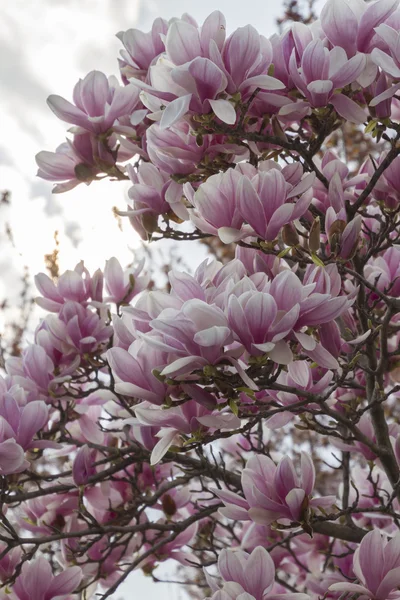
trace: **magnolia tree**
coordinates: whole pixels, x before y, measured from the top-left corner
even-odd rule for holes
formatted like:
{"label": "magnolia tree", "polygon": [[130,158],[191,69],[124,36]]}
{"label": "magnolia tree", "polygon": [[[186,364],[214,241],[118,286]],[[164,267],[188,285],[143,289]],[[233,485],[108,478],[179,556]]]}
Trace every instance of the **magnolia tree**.
{"label": "magnolia tree", "polygon": [[[150,34],[133,29],[118,34],[123,46],[119,63],[122,83],[95,70],[75,85],[72,102],[53,94],[47,102],[55,115],[72,126],[70,138],[55,151],[38,154],[39,177],[56,182],[55,193],[105,178],[132,181],[125,215],[143,240],[213,238],[235,249],[231,261],[203,261],[192,275],[172,269],[167,292],[150,288],[143,263],[125,270],[113,256],[102,270],[90,274],[83,263],[53,279],[37,274],[38,304],[48,312],[36,328],[34,340],[20,356],[8,359],[0,386],[0,471],[1,475],[0,598],[25,600],[110,598],[132,571],[140,569],[157,581],[157,565],[170,558],[180,564],[177,574],[196,598],[219,600],[296,600],[357,597],[380,600],[400,598],[400,350],[400,122],[400,1],[328,0],[318,20],[308,25],[298,23],[268,40],[248,24],[227,36],[224,16],[216,10],[199,26],[190,16],[154,23]],[[372,147],[364,163],[347,156],[343,133],[350,125],[355,138]]]}

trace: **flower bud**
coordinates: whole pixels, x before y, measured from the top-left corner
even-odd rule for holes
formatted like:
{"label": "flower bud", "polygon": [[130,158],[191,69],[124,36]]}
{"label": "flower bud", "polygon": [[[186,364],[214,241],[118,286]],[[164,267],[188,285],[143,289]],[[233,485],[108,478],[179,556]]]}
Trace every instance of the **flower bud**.
{"label": "flower bud", "polygon": [[308,241],[309,250],[315,253],[319,251],[320,247],[320,237],[321,231],[320,220],[318,216],[313,222],[310,229]]}
{"label": "flower bud", "polygon": [[338,250],[340,243],[341,236],[343,232],[346,227],[346,222],[342,220],[336,220],[331,226],[327,232],[328,238],[332,253],[336,254]]}
{"label": "flower bud", "polygon": [[298,234],[294,226],[290,223],[289,223],[285,225],[284,226],[282,230],[282,238],[285,245],[291,247],[299,245],[300,242]]}
{"label": "flower bud", "polygon": [[167,493],[163,495],[162,500],[162,507],[164,512],[167,517],[171,517],[176,513],[177,509],[176,504],[172,496]]}
{"label": "flower bud", "polygon": [[94,465],[96,450],[90,449],[87,445],[83,445],[78,451],[73,463],[72,472],[74,483],[78,486],[87,484],[90,477],[96,474],[96,469]]}

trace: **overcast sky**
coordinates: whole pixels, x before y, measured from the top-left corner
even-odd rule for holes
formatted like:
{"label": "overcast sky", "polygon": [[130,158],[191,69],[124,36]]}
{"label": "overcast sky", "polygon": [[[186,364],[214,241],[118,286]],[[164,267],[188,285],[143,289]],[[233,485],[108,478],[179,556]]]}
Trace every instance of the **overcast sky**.
{"label": "overcast sky", "polygon": [[[103,266],[106,259],[114,255],[125,265],[133,259],[131,249],[137,247],[138,240],[129,224],[120,231],[110,211],[115,204],[124,209],[127,185],[121,182],[94,184],[88,187],[81,185],[66,194],[51,195],[52,184],[36,178],[35,154],[41,150],[53,150],[65,140],[67,126],[56,118],[46,105],[47,96],[53,93],[71,99],[73,85],[90,70],[99,69],[108,75],[117,74],[117,56],[121,46],[114,34],[135,27],[148,31],[154,18],[161,16],[167,19],[188,12],[200,23],[215,9],[221,10],[227,18],[228,32],[250,23],[267,36],[275,31],[275,19],[282,13],[281,0],[247,0],[240,3],[235,0],[91,0],[3,0],[0,4],[0,78],[1,83],[0,108],[1,131],[0,144],[0,190],[8,189],[12,195],[11,208],[0,208],[0,235],[4,236],[5,221],[11,223],[18,253],[5,254],[1,239],[0,268],[0,299],[6,295],[10,297],[15,293],[15,271],[27,264],[32,275],[44,269],[44,254],[51,252],[54,246],[53,235],[55,230],[59,231],[61,269],[72,268],[82,258],[90,271]],[[176,600],[185,598],[185,592],[178,586],[154,583],[137,571],[115,596],[113,600],[157,599]],[[185,257],[193,264],[198,263],[205,254],[204,246],[197,245],[184,248]],[[170,562],[167,569],[173,575],[174,564]]]}

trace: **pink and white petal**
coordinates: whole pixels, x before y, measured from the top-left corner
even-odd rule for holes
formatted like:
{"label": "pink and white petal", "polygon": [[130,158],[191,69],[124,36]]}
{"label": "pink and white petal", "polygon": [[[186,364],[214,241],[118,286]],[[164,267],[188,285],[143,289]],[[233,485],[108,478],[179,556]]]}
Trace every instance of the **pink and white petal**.
{"label": "pink and white petal", "polygon": [[395,95],[400,88],[400,83],[397,84],[392,86],[377,96],[370,102],[369,106],[373,107],[376,106],[382,102],[391,98]]}
{"label": "pink and white petal", "polygon": [[266,420],[265,424],[268,429],[274,430],[283,427],[293,420],[294,416],[291,412],[287,411],[283,411],[274,415]]}
{"label": "pink and white petal", "polygon": [[[302,389],[307,389],[312,382],[312,376],[310,368],[307,362],[302,360],[298,360],[291,363],[288,368],[288,372],[291,379]],[[304,333],[300,335],[305,335]]]}
{"label": "pink and white petal", "polygon": [[153,450],[150,458],[150,462],[151,466],[158,464],[169,450],[170,446],[177,442],[180,439],[175,429],[167,429],[162,432],[162,436],[158,443],[155,446]]}
{"label": "pink and white petal", "polygon": [[364,123],[367,117],[364,109],[363,109],[355,102],[353,100],[342,94],[336,94],[331,97],[329,101],[333,106],[339,115],[345,119],[353,123],[358,124]]}
{"label": "pink and white petal", "polygon": [[257,546],[252,552],[245,563],[244,570],[244,576],[245,580],[248,584],[247,589],[252,593],[255,598],[262,598],[273,586],[275,579],[275,565],[273,560],[267,550],[261,546]]}
{"label": "pink and white petal", "polygon": [[373,598],[373,594],[366,588],[360,585],[347,582],[338,582],[340,583],[335,583],[329,586],[329,591],[347,592],[351,593],[352,592],[364,595],[369,598]]}
{"label": "pink and white petal", "polygon": [[167,106],[163,112],[160,124],[160,129],[166,129],[170,127],[174,124],[180,119],[188,112],[192,95],[193,94],[190,94],[177,98],[171,102]]}
{"label": "pink and white petal", "polygon": [[306,495],[303,489],[294,488],[289,492],[285,498],[285,501],[290,510],[291,515],[293,520],[296,521],[300,520],[302,517],[303,507],[302,509],[303,503]]}
{"label": "pink and white petal", "polygon": [[181,20],[172,23],[169,27],[166,38],[165,45],[168,57],[172,60],[175,65],[182,65],[202,55],[202,51],[200,43],[198,29],[191,24]]}
{"label": "pink and white petal", "polygon": [[264,343],[256,344],[252,344],[252,347],[265,353],[271,352],[275,346],[275,343],[270,342],[266,342]]}
{"label": "pink and white petal", "polygon": [[260,525],[268,525],[272,522],[279,518],[279,515],[275,512],[260,508],[253,507],[249,509],[248,514],[251,520]]}
{"label": "pink and white petal", "polygon": [[239,241],[244,238],[248,234],[240,230],[230,227],[220,227],[218,230],[218,236],[224,244],[230,244]]}
{"label": "pink and white petal", "polygon": [[[183,391],[199,404],[212,411],[217,405],[217,401],[214,395],[208,392],[198,385],[194,384],[182,384],[181,387]],[[206,423],[199,420],[203,417],[197,417],[197,420],[206,426]],[[208,416],[213,419],[215,417]]]}
{"label": "pink and white petal", "polygon": [[60,96],[56,95],[50,95],[47,101],[50,108],[58,118],[68,123],[77,125],[82,127],[87,130],[88,124],[87,116],[81,110],[76,107],[71,103]]}
{"label": "pink and white petal", "polygon": [[271,241],[275,239],[283,226],[292,220],[292,216],[295,209],[295,205],[290,203],[285,203],[278,208],[273,214],[271,219],[268,224],[266,229],[265,238],[267,241]]}
{"label": "pink and white petal", "polygon": [[281,340],[276,343],[274,349],[269,352],[269,358],[278,364],[287,365],[291,363],[293,359],[293,355],[291,350],[288,344],[285,341]]}
{"label": "pink and white petal", "polygon": [[174,360],[171,364],[166,366],[161,373],[161,375],[170,376],[176,376],[188,373],[194,370],[205,366],[208,364],[206,360],[200,357],[196,356],[189,356]]}
{"label": "pink and white petal", "polygon": [[214,113],[221,121],[227,124],[232,125],[236,123],[237,114],[235,109],[232,103],[227,100],[221,99],[217,100],[208,100]]}
{"label": "pink and white petal", "polygon": [[340,367],[338,362],[334,356],[319,343],[317,343],[314,350],[306,350],[305,348],[305,353],[315,362],[320,366],[329,369],[339,369]]}
{"label": "pink and white petal", "polygon": [[315,468],[310,456],[303,451],[301,454],[301,481],[302,489],[305,491],[306,495],[311,495],[314,487],[315,481]]}
{"label": "pink and white petal", "polygon": [[331,76],[335,89],[342,88],[356,81],[359,76],[365,68],[367,63],[365,55],[361,53],[358,53],[349,60],[342,66],[340,68],[336,73]]}
{"label": "pink and white petal", "polygon": [[242,176],[238,188],[239,210],[242,216],[260,237],[265,236],[265,214],[263,206],[259,197],[248,177]]}
{"label": "pink and white petal", "polygon": [[[294,332],[294,334],[297,339],[303,348],[307,350],[311,350],[311,351],[315,349],[317,343],[315,339],[311,336],[307,334],[299,332]],[[295,364],[297,363],[292,363]]]}
{"label": "pink and white petal", "polygon": [[287,200],[293,197],[302,195],[305,192],[312,186],[315,180],[315,173],[311,173],[303,177],[299,183],[294,187],[292,189],[287,195]]}
{"label": "pink and white petal", "polygon": [[400,566],[389,571],[381,582],[375,595],[378,600],[386,600],[389,596],[390,592],[397,590],[400,585]]}
{"label": "pink and white petal", "polygon": [[258,75],[256,76],[250,77],[243,82],[239,87],[239,91],[246,89],[250,87],[258,87],[264,90],[280,90],[285,89],[286,85],[279,80],[271,76],[267,75]]}
{"label": "pink and white petal", "polygon": [[229,341],[227,340],[231,335],[231,331],[228,327],[220,326],[212,326],[212,327],[197,332],[194,336],[194,342],[198,344],[203,347],[207,347],[222,346]]}
{"label": "pink and white petal", "polygon": [[387,54],[378,48],[374,48],[371,54],[371,58],[375,64],[383,70],[387,74],[395,78],[400,78],[400,68],[396,64],[392,57]]}
{"label": "pink and white petal", "polygon": [[356,16],[351,9],[348,3],[344,0],[329,0],[323,8],[320,16],[322,29],[327,37],[334,47],[341,47],[351,56],[356,51],[356,44],[355,33],[358,27],[358,21]]}
{"label": "pink and white petal", "polygon": [[79,585],[82,579],[82,571],[80,567],[75,566],[66,569],[66,570],[54,577],[47,592],[49,597],[58,596],[62,596],[74,592]]}
{"label": "pink and white petal", "polygon": [[383,0],[367,5],[366,9],[362,14],[359,22],[357,38],[357,47],[360,52],[367,52],[368,46],[369,43],[374,34],[374,28],[384,21],[395,11],[398,6],[398,0]]}

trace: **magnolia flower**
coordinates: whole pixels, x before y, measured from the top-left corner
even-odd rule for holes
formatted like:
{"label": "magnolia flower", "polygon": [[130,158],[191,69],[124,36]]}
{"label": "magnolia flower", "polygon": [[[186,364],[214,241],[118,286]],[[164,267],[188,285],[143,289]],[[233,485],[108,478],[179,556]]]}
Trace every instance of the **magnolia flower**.
{"label": "magnolia flower", "polygon": [[144,260],[134,267],[123,270],[118,260],[114,256],[106,261],[106,265],[104,271],[104,277],[105,283],[109,296],[106,300],[118,304],[122,303],[127,304],[132,300],[132,298],[144,290],[149,282],[149,277],[145,275],[140,275],[144,264]]}
{"label": "magnolia flower", "polygon": [[270,598],[286,600],[311,600],[307,594],[297,593],[277,594],[275,588],[275,565],[269,553],[262,546],[258,546],[249,554],[241,550],[222,549],[218,559],[218,569],[223,581],[222,589],[218,589],[211,576],[206,572],[207,582],[214,593],[210,600],[266,600]]}
{"label": "magnolia flower", "polygon": [[335,502],[335,496],[328,496],[317,498],[311,497],[315,482],[315,468],[308,454],[301,453],[301,473],[300,478],[296,473],[292,460],[286,456],[276,465],[268,456],[258,455],[249,459],[242,474],[242,485],[244,498],[229,491],[219,490],[213,490],[222,499],[226,506],[219,511],[226,517],[237,520],[251,520],[262,525],[268,525],[275,521],[288,525],[295,523],[297,525],[308,519],[310,509],[318,510],[319,507],[329,509]]}
{"label": "magnolia flower", "polygon": [[208,365],[216,364],[225,356],[223,347],[233,342],[231,330],[224,312],[216,306],[211,306],[201,300],[193,299],[183,303],[181,310],[167,309],[161,312],[159,316],[151,322],[152,332],[143,336],[148,344],[170,353],[170,357],[177,356],[162,370],[161,375],[172,376],[179,376]]}
{"label": "magnolia flower", "polygon": [[[290,363],[287,368],[287,372],[282,372],[277,379],[278,384],[294,388],[298,390],[303,390],[315,395],[322,394],[326,394],[333,377],[333,371],[327,370],[322,377],[311,369],[310,364],[304,360],[297,360]],[[268,390],[268,394],[277,402],[283,406],[287,406],[288,410],[277,413],[268,419],[266,424],[271,429],[279,428],[292,421],[295,415],[290,410],[290,405],[305,399],[303,395],[291,392],[272,390]]]}
{"label": "magnolia flower", "polygon": [[398,0],[380,0],[366,4],[359,3],[355,0],[328,0],[325,5],[321,13],[321,26],[325,34],[333,46],[337,46],[345,50],[348,57],[353,57],[357,52],[370,52],[374,47],[374,42],[375,32],[378,25],[386,20],[396,9],[398,5]]}
{"label": "magnolia flower", "polygon": [[[39,168],[37,176],[49,181],[59,182],[53,189],[53,193],[57,193],[69,191],[81,183],[89,184],[101,170],[95,163],[94,152],[95,145],[93,145],[90,134],[87,133],[74,136],[73,141],[68,140],[56,148],[56,152],[41,151],[34,157]],[[115,160],[111,160],[110,167],[114,164]]]}
{"label": "magnolia flower", "polygon": [[161,370],[167,363],[167,354],[163,351],[153,347],[142,340],[135,340],[127,351],[121,348],[111,348],[107,353],[107,359],[111,367],[113,374],[117,381],[115,388],[116,392],[129,396],[131,396],[159,405],[163,404],[168,393],[168,386],[153,375],[152,371],[155,369]]}
{"label": "magnolia flower", "polygon": [[399,597],[398,588],[400,584],[400,533],[396,534],[389,542],[377,529],[369,532],[363,539],[354,554],[353,565],[354,572],[360,583],[341,582],[330,585],[329,590],[334,591],[354,593],[359,594],[372,600],[385,600]]}
{"label": "magnolia flower", "polygon": [[78,451],[75,457],[72,468],[72,476],[75,484],[79,486],[87,484],[90,477],[96,474],[96,468],[94,465],[96,454],[96,450],[90,449],[87,445],[83,445]]}
{"label": "magnolia flower", "polygon": [[68,270],[61,274],[56,283],[44,273],[40,273],[35,276],[35,284],[42,296],[35,299],[36,303],[48,312],[58,313],[61,309],[66,301],[70,300],[84,305],[88,304],[89,298],[100,303],[102,299],[103,275],[99,268],[91,277],[89,271],[85,268],[83,260],[75,266],[74,270]]}
{"label": "magnolia flower", "polygon": [[155,58],[163,52],[165,48],[163,36],[168,32],[168,24],[164,19],[158,18],[153,22],[151,32],[145,33],[136,29],[130,29],[124,32],[119,32],[117,36],[123,44],[125,49],[120,51],[121,58],[119,61],[121,73],[126,81],[131,77],[136,77],[141,79],[145,79],[149,68]]}
{"label": "magnolia flower", "polygon": [[16,596],[20,600],[51,600],[56,597],[59,600],[63,600],[79,586],[82,576],[82,570],[78,567],[71,567],[66,569],[57,576],[53,576],[50,564],[44,557],[41,556],[33,561],[23,563],[21,573],[17,578],[15,583],[12,589]]}
{"label": "magnolia flower", "polygon": [[319,38],[310,42],[306,47],[301,57],[300,70],[297,64],[296,53],[293,49],[289,64],[289,71],[295,85],[313,107],[321,107],[332,104],[340,116],[353,123],[363,123],[366,119],[366,114],[355,101],[341,93],[335,95],[335,91],[355,82],[366,66],[366,57],[362,54],[357,54],[349,60],[344,49],[338,46],[329,51]]}
{"label": "magnolia flower", "polygon": [[[219,235],[220,239],[225,243],[236,241],[255,234],[266,241],[273,241],[284,225],[304,215],[311,201],[311,196],[304,193],[312,186],[315,176],[311,173],[293,185],[285,176],[292,174],[268,164],[258,171],[241,174],[229,171],[223,175],[212,176],[194,195],[193,203],[202,220],[193,219],[196,225],[203,231]],[[243,222],[247,223],[250,227],[242,227]],[[292,202],[297,196],[301,196],[296,202]]]}
{"label": "magnolia flower", "polygon": [[77,126],[88,132],[95,134],[105,133],[111,128],[117,119],[132,112],[139,100],[139,92],[133,85],[119,86],[116,80],[108,80],[104,74],[98,71],[92,71],[83,79],[76,84],[73,94],[74,104],[57,95],[51,95],[48,99],[48,104],[52,111],[62,120]]}
{"label": "magnolia flower", "polygon": [[135,408],[136,419],[127,419],[124,423],[136,425],[140,424],[151,427],[156,426],[162,428],[154,436],[159,439],[153,449],[150,461],[152,465],[157,464],[167,452],[171,445],[182,445],[182,435],[189,436],[195,433],[204,432],[210,429],[217,429],[232,430],[240,427],[241,423],[239,418],[229,412],[212,411],[199,401],[200,388],[196,391],[193,385],[182,386],[189,395],[193,395],[194,400],[187,401],[181,406],[173,407],[163,411],[157,408],[151,408],[144,403]]}

